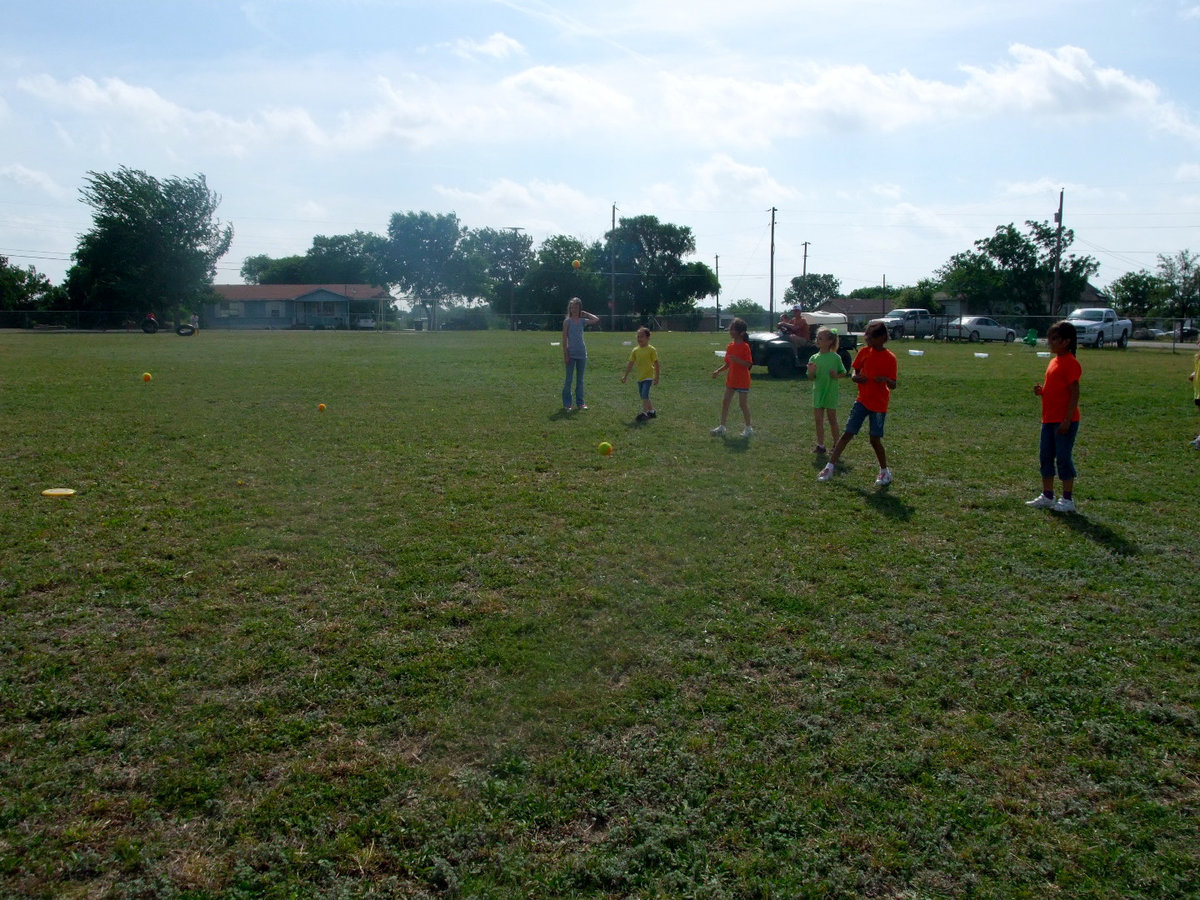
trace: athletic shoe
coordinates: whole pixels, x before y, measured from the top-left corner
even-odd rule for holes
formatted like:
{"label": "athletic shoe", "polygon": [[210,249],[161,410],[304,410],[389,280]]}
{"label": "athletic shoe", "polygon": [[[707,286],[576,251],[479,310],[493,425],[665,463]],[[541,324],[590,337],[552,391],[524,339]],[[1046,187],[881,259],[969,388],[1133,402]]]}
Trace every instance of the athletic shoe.
{"label": "athletic shoe", "polygon": [[883,468],[880,472],[875,482],[875,486],[884,486],[892,483],[893,478],[889,468]]}
{"label": "athletic shoe", "polygon": [[1197,449],[1200,449],[1200,434],[1195,439],[1189,442],[1190,445]]}
{"label": "athletic shoe", "polygon": [[747,425],[741,433],[741,437],[748,438],[754,435],[755,431],[753,427]]}
{"label": "athletic shoe", "polygon": [[825,445],[821,444],[817,444],[814,448],[813,453],[819,455],[826,455],[826,449]]}
{"label": "athletic shoe", "polygon": [[586,404],[580,404],[575,407],[576,410],[579,411],[587,410],[588,408]]}
{"label": "athletic shoe", "polygon": [[1044,494],[1040,494],[1034,499],[1025,503],[1028,507],[1040,509],[1051,509],[1055,507],[1057,501],[1052,497],[1048,497]]}
{"label": "athletic shoe", "polygon": [[1072,499],[1061,497],[1054,503],[1053,509],[1055,512],[1066,513],[1072,513],[1076,512],[1076,507]]}
{"label": "athletic shoe", "polygon": [[827,463],[818,476],[818,481],[825,482],[830,481],[834,474],[834,463]]}
{"label": "athletic shoe", "polygon": [[726,433],[726,427],[723,425],[719,425],[712,429],[710,433],[714,436],[724,436]]}
{"label": "athletic shoe", "polygon": [[653,409],[646,413],[646,418],[657,418],[657,412]]}

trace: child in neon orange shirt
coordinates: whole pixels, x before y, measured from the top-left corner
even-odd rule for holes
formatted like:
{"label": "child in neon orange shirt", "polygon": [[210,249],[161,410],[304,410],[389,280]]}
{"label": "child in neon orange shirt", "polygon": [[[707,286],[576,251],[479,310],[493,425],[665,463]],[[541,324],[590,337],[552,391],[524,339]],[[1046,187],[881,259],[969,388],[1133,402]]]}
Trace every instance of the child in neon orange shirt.
{"label": "child in neon orange shirt", "polygon": [[833,478],[836,464],[846,446],[860,430],[864,422],[869,422],[869,439],[878,461],[880,469],[875,484],[883,487],[893,481],[882,440],[891,391],[897,387],[898,364],[895,355],[884,347],[888,339],[887,326],[880,322],[871,322],[864,333],[868,345],[859,350],[852,364],[851,380],[858,384],[858,396],[852,407],[843,433],[839,438],[818,478],[822,483]]}
{"label": "child in neon orange shirt", "polygon": [[[1041,400],[1041,433],[1039,451],[1043,493],[1026,504],[1031,507],[1052,509],[1058,512],[1074,513],[1073,486],[1076,475],[1072,454],[1080,419],[1079,407],[1081,367],[1075,356],[1077,345],[1077,330],[1070,322],[1060,321],[1049,327],[1046,342],[1055,356],[1048,365],[1043,382],[1035,385],[1033,391]],[[1056,467],[1063,491],[1062,496],[1056,501],[1053,488]]]}
{"label": "child in neon orange shirt", "polygon": [[753,361],[752,349],[747,340],[748,329],[746,324],[741,318],[736,318],[730,323],[729,330],[731,341],[726,348],[724,364],[711,374],[715,378],[723,371],[727,372],[726,386],[721,409],[720,424],[710,432],[715,436],[723,436],[726,432],[726,422],[728,411],[732,397],[737,394],[745,425],[741,437],[749,437],[754,434],[748,402],[748,395],[751,384],[751,376],[750,372]]}

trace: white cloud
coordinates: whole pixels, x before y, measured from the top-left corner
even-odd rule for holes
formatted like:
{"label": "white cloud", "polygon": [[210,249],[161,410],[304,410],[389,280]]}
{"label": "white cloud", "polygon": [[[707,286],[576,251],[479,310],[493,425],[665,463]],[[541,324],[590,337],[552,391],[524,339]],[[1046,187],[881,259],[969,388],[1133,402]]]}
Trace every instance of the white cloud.
{"label": "white cloud", "polygon": [[69,196],[70,192],[61,186],[49,175],[43,172],[31,169],[19,164],[0,166],[0,178],[25,187],[32,187],[56,199],[63,199]]}
{"label": "white cloud", "polygon": [[491,35],[483,41],[476,41],[468,39],[459,39],[450,46],[454,54],[464,59],[473,60],[482,57],[494,60],[501,60],[516,56],[523,56],[527,52],[520,42],[500,32]]}

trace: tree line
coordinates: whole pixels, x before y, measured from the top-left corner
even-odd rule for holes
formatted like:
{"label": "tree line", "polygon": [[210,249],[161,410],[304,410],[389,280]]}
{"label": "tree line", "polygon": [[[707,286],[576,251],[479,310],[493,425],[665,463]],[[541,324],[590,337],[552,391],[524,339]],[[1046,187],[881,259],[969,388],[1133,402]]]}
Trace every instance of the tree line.
{"label": "tree line", "polygon": [[[567,235],[553,235],[534,248],[532,237],[517,228],[468,228],[452,213],[394,212],[384,234],[361,231],[340,235],[316,235],[305,254],[276,258],[261,254],[244,259],[240,275],[250,284],[374,284],[400,291],[435,318],[446,304],[486,307],[512,317],[561,313],[565,297],[579,296],[587,308],[641,316],[698,314],[698,302],[719,292],[716,275],[706,264],[686,259],[696,252],[691,228],[663,222],[650,215],[622,218],[601,239],[588,244]],[[123,167],[112,173],[88,172],[79,194],[93,212],[92,227],[81,237],[63,284],[55,287],[33,267],[19,268],[0,256],[0,309],[104,310],[138,316],[150,310],[178,317],[211,300],[217,261],[228,252],[234,229],[215,218],[221,197],[209,189],[203,175],[158,179],[142,171]],[[890,300],[894,305],[939,310],[939,297],[960,298],[971,311],[996,315],[1053,315],[1076,302],[1100,265],[1092,256],[1072,254],[1073,230],[1028,220],[1023,231],[1008,223],[951,258],[930,277],[909,286],[859,288],[848,296]],[[1108,287],[1112,304],[1127,315],[1187,318],[1200,314],[1200,256],[1186,249],[1172,256],[1159,254],[1156,271],[1127,272]],[[810,310],[841,295],[840,281],[831,274],[809,273],[791,278],[783,302]],[[736,300],[727,309],[762,309],[748,300]]]}

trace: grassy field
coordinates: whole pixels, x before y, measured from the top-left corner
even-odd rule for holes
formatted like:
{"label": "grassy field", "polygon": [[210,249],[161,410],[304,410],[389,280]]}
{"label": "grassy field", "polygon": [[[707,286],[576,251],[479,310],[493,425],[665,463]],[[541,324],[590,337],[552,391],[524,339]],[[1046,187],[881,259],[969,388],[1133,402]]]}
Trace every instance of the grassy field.
{"label": "grassy field", "polygon": [[[638,426],[636,387],[618,383],[632,335],[591,334],[587,412],[560,413],[561,352],[546,334],[202,333],[198,337],[0,333],[0,895],[40,897],[1176,897],[1200,895],[1200,578],[1195,527],[1200,466],[1186,355],[1157,350],[1085,351],[1076,516],[1026,509],[1038,487],[1036,382],[1047,362],[1022,345],[926,346],[920,359],[896,343],[901,373],[885,438],[897,482],[880,491],[865,436],[850,444],[834,482],[817,484],[809,383],[756,377],[750,397],[758,436],[713,439],[722,386],[709,377],[724,336],[661,333],[660,418]],[[66,500],[40,496],[56,485],[78,489]]]}

